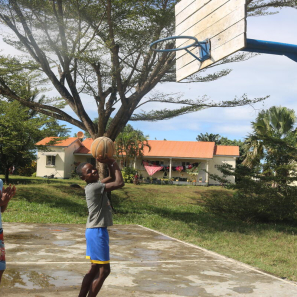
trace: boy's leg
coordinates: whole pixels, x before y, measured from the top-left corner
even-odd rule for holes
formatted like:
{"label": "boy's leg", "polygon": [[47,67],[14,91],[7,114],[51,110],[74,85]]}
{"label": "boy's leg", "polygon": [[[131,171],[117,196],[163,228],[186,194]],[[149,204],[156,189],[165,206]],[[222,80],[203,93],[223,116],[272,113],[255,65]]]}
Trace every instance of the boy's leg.
{"label": "boy's leg", "polygon": [[97,275],[99,271],[99,265],[97,264],[91,264],[91,267],[89,271],[85,276],[83,279],[80,292],[78,297],[86,297],[89,291],[90,287],[91,286],[93,281]]}
{"label": "boy's leg", "polygon": [[105,280],[108,276],[110,273],[110,264],[97,264],[99,268],[99,270],[92,283],[90,286],[89,291],[88,297],[96,297],[102,286]]}
{"label": "boy's leg", "polygon": [[4,272],[4,270],[0,270],[0,283],[1,285],[2,276]]}

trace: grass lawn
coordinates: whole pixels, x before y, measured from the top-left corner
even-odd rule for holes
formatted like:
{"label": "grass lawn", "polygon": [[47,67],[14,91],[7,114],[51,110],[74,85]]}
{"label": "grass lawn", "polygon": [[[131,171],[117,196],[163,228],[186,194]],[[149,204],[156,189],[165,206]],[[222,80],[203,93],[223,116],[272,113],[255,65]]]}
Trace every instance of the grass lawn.
{"label": "grass lawn", "polygon": [[[164,233],[168,235],[200,246],[256,267],[275,275],[297,281],[296,267],[297,263],[297,225],[275,224],[256,224],[232,220],[208,213],[203,206],[203,195],[212,195],[218,192],[222,195],[231,195],[230,191],[217,187],[205,187],[165,185],[136,185],[128,184],[123,188],[112,193],[112,201],[115,209],[114,224],[139,224]],[[48,181],[43,179],[44,183],[35,184],[43,180],[22,178],[23,182],[28,182],[27,186],[21,183],[17,187],[17,194],[11,202],[7,211],[3,215],[3,221],[8,222],[43,223],[64,223],[85,224],[87,216],[87,210],[84,198],[84,190],[70,187],[71,183],[77,183],[83,186],[84,182],[76,180],[58,180],[54,179]]]}

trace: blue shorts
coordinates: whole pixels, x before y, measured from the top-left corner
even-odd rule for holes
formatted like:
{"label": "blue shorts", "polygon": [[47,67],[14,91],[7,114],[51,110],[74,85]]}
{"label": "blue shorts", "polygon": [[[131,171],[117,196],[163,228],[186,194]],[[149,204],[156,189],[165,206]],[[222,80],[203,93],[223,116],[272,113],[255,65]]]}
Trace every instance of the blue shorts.
{"label": "blue shorts", "polygon": [[6,268],[5,253],[5,249],[3,237],[3,230],[4,229],[0,228],[0,270],[5,270]]}
{"label": "blue shorts", "polygon": [[85,233],[87,249],[86,247],[86,259],[90,259],[91,263],[98,264],[106,264],[110,263],[109,248],[109,235],[107,229],[108,228],[87,228]]}

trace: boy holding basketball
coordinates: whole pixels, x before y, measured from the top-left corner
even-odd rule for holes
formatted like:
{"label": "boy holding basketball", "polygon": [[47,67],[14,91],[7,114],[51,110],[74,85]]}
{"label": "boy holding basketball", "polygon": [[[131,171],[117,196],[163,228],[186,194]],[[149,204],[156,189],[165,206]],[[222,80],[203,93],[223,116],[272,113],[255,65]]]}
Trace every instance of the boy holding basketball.
{"label": "boy holding basketball", "polygon": [[110,158],[102,159],[100,155],[97,161],[107,164],[109,169],[109,176],[101,181],[99,179],[98,170],[89,163],[82,163],[77,167],[76,171],[82,180],[86,181],[87,184],[85,188],[86,200],[88,208],[89,214],[86,226],[86,258],[91,260],[91,267],[89,271],[85,276],[82,283],[79,297],[96,297],[105,280],[110,273],[109,242],[108,227],[113,225],[112,218],[112,212],[110,204],[106,193],[120,188],[124,186],[124,182],[122,176],[120,168],[114,159]]}
{"label": "boy holding basketball", "polygon": [[6,270],[5,251],[3,235],[2,222],[1,214],[5,211],[10,200],[15,194],[16,190],[15,186],[11,187],[11,186],[6,187],[6,190],[3,186],[3,182],[0,178],[0,285],[1,283],[2,275],[3,275],[5,268]]}

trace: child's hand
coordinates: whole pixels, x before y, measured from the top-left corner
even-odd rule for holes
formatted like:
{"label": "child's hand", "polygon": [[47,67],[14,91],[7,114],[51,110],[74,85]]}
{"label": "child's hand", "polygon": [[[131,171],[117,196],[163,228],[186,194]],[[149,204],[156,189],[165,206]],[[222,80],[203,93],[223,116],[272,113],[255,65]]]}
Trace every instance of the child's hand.
{"label": "child's hand", "polygon": [[1,192],[0,190],[0,196],[2,201],[6,203],[6,202],[8,203],[11,198],[15,195],[16,191],[16,189],[14,185],[13,188],[10,184],[9,186],[5,188],[3,186],[3,191]]}

